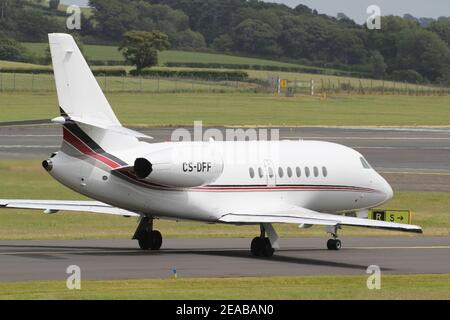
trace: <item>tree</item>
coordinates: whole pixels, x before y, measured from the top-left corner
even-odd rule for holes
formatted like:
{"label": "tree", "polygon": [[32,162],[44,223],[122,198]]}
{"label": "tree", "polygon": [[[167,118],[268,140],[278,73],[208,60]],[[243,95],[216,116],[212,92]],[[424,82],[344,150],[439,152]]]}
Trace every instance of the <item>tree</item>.
{"label": "tree", "polygon": [[233,50],[234,45],[233,40],[230,35],[226,34],[225,34],[216,38],[213,42],[212,46],[215,50],[223,52],[228,52]]}
{"label": "tree", "polygon": [[431,22],[428,27],[428,31],[429,30],[437,34],[443,41],[447,43],[448,46],[450,46],[450,20],[446,20],[442,19],[440,20]]}
{"label": "tree", "polygon": [[234,31],[234,41],[237,49],[242,52],[261,55],[275,55],[281,53],[277,43],[277,35],[270,25],[255,19],[247,19],[237,26]]}
{"label": "tree", "polygon": [[132,31],[124,33],[122,44],[119,49],[122,53],[126,61],[136,66],[137,73],[140,73],[143,68],[153,66],[158,64],[158,51],[162,51],[171,47],[167,35],[161,32]]}
{"label": "tree", "polygon": [[416,71],[429,80],[434,81],[440,78],[448,72],[450,68],[450,50],[446,43],[441,40],[435,33],[423,29],[417,28],[419,29],[405,30],[398,34],[398,54],[395,67],[394,65],[394,70],[404,70],[411,69]]}
{"label": "tree", "polygon": [[132,30],[137,26],[133,25],[139,20],[138,17],[139,13],[135,5],[132,5],[129,1],[113,0],[90,0],[89,4],[94,10],[93,16],[97,25],[97,30],[99,34],[108,39],[119,40],[126,31]]}
{"label": "tree", "polygon": [[387,66],[382,55],[381,56],[380,52],[375,50],[376,51],[372,51],[369,59],[369,63],[373,77],[377,79],[379,79],[383,78],[387,68]]}
{"label": "tree", "polygon": [[25,48],[20,45],[19,43],[0,32],[0,60],[15,61],[23,61],[25,58],[26,52]]}
{"label": "tree", "polygon": [[186,49],[190,50],[195,49],[202,49],[206,47],[206,43],[204,38],[202,34],[197,32],[195,32],[189,29],[188,28],[187,30],[180,32],[170,39],[173,46],[180,49]]}
{"label": "tree", "polygon": [[57,10],[59,6],[60,2],[60,0],[50,0],[49,3],[49,8],[52,10]]}

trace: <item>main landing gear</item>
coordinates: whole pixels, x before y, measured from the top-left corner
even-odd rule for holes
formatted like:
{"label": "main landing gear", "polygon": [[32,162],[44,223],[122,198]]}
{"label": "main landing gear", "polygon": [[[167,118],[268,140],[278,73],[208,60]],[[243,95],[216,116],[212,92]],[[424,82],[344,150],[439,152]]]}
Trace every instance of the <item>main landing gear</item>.
{"label": "main landing gear", "polygon": [[136,231],[133,237],[134,240],[138,240],[139,245],[142,250],[160,250],[162,243],[162,236],[160,232],[156,230],[153,230],[153,218],[142,217]]}
{"label": "main landing gear", "polygon": [[337,251],[341,249],[342,245],[341,241],[338,238],[337,230],[341,228],[341,227],[337,225],[335,226],[328,226],[327,228],[327,232],[331,234],[333,237],[333,239],[329,239],[327,242],[327,246],[328,250],[333,250]]}
{"label": "main landing gear", "polygon": [[[251,243],[251,254],[256,257],[272,257],[275,251],[275,248],[278,248],[278,242],[277,244],[278,237],[273,227],[269,224],[261,224],[260,227],[261,232],[260,236],[253,239]],[[269,236],[270,237],[266,237],[266,230]]]}

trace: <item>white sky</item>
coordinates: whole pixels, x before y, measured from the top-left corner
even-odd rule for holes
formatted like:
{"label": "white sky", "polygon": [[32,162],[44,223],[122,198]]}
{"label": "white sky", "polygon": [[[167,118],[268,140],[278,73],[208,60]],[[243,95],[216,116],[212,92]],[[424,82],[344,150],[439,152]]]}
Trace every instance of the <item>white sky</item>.
{"label": "white sky", "polygon": [[[306,5],[313,9],[317,9],[319,13],[324,13],[332,16],[336,16],[338,12],[342,12],[359,23],[365,22],[367,18],[366,9],[371,5],[379,5],[382,15],[388,15],[393,14],[401,16],[407,12],[417,17],[426,17],[437,18],[440,16],[450,16],[450,0],[386,0],[266,0],[264,1],[282,3],[294,7],[301,3]],[[82,6],[87,6],[88,0],[61,0],[61,3],[68,4],[76,4]]]}
{"label": "white sky", "polygon": [[416,17],[424,17],[437,18],[441,16],[450,16],[450,0],[385,0],[267,0],[267,2],[273,2],[282,3],[294,7],[301,3],[313,9],[317,9],[318,13],[324,13],[332,16],[336,16],[338,12],[342,12],[359,23],[366,21],[367,17],[366,10],[371,5],[376,5],[380,7],[382,15],[390,15],[392,14],[402,16],[407,13],[411,14]]}

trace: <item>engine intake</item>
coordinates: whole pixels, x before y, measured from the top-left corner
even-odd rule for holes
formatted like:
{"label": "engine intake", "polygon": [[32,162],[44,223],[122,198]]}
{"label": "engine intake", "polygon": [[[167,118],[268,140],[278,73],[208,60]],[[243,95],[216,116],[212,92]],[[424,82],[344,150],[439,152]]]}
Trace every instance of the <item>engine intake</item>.
{"label": "engine intake", "polygon": [[143,179],[147,178],[151,174],[153,170],[153,166],[151,162],[144,158],[139,158],[135,160],[134,165],[134,170],[136,175],[139,179]]}
{"label": "engine intake", "polygon": [[43,168],[48,172],[50,172],[53,168],[53,164],[51,160],[49,158],[48,160],[44,160],[42,163]]}

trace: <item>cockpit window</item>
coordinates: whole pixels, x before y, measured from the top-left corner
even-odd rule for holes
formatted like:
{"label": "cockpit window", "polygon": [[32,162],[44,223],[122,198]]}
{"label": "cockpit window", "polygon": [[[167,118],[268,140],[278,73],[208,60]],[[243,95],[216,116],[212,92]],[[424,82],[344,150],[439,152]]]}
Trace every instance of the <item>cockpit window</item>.
{"label": "cockpit window", "polygon": [[360,159],[363,167],[366,169],[371,169],[371,167],[367,161],[362,157]]}

